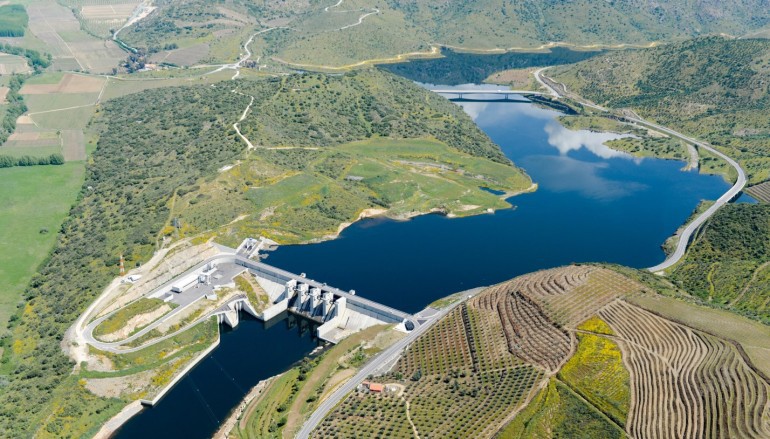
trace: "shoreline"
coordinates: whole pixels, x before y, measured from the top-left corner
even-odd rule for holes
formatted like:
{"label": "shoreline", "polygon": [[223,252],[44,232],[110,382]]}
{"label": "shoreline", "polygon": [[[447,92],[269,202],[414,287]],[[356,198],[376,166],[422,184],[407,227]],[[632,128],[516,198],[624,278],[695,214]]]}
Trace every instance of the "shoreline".
{"label": "shoreline", "polygon": [[[390,209],[380,208],[368,208],[363,210],[355,220],[340,223],[336,232],[295,244],[278,244],[279,247],[283,245],[304,245],[315,244],[338,239],[343,231],[354,224],[362,220],[369,218],[380,218],[389,219],[395,221],[408,221],[414,218],[426,215],[439,214],[451,219],[460,218],[493,213],[499,210],[514,209],[515,205],[504,209],[497,209],[489,208],[483,212],[463,216],[446,212],[445,210],[438,208],[434,208],[427,211],[416,211],[392,215],[388,213]],[[500,195],[499,198],[507,200],[516,196],[537,191],[539,187],[538,183],[533,182],[529,187],[517,191],[507,192]]]}
{"label": "shoreline", "polygon": [[214,343],[202,351],[194,358],[168,383],[150,400],[144,399],[138,399],[129,403],[119,412],[107,421],[93,437],[93,439],[109,439],[125,424],[138,414],[146,409],[150,409],[155,405],[199,364],[218,347],[221,341],[221,334],[218,328],[217,338]]}
{"label": "shoreline", "polygon": [[212,437],[212,439],[226,439],[236,426],[241,419],[241,416],[246,412],[250,405],[257,397],[261,396],[263,392],[272,381],[284,374],[282,373],[271,377],[270,377],[260,381],[253,387],[249,391],[242,399],[239,405],[235,408],[233,410],[217,431]]}

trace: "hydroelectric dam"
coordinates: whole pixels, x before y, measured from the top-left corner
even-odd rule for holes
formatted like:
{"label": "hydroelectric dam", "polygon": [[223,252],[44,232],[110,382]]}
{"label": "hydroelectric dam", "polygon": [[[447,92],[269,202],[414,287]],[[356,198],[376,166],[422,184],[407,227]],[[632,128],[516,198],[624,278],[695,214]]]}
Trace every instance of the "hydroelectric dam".
{"label": "hydroelectric dam", "polygon": [[345,291],[306,277],[269,265],[258,260],[264,241],[248,238],[236,249],[217,245],[219,252],[148,292],[143,297],[162,300],[173,307],[171,311],[127,337],[118,341],[107,341],[93,337],[94,329],[118,312],[120,308],[96,318],[86,326],[84,333],[87,342],[99,349],[116,353],[128,353],[146,347],[133,344],[155,329],[176,318],[200,301],[217,301],[221,292],[236,290],[236,278],[246,279],[253,285],[258,285],[261,297],[258,305],[246,294],[235,294],[191,324],[185,326],[190,327],[199,321],[216,316],[219,323],[225,323],[234,328],[239,322],[239,313],[243,311],[260,320],[267,322],[287,312],[301,317],[316,328],[315,335],[318,339],[335,344],[347,336],[368,327],[381,324],[396,324],[398,328],[408,332],[420,325],[420,320],[407,313],[356,295],[355,291]]}

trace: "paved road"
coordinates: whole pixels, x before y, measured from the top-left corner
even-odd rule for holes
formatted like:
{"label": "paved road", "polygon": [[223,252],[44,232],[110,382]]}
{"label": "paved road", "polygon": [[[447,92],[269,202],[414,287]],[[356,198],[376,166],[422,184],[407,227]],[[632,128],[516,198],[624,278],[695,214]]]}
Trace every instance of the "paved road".
{"label": "paved road", "polygon": [[307,439],[312,432],[329,412],[364,380],[370,375],[375,375],[382,372],[398,358],[406,347],[457,306],[464,302],[470,296],[474,296],[486,288],[480,287],[462,293],[463,300],[459,300],[437,313],[432,315],[430,320],[417,328],[404,338],[380,353],[367,363],[357,374],[336,390],[318,406],[311,416],[307,419],[302,428],[296,437],[300,439]]}
{"label": "paved road", "polygon": [[429,90],[439,94],[462,94],[477,95],[481,94],[500,95],[509,95],[513,94],[528,95],[544,95],[547,93],[525,90],[510,90],[500,89],[496,90],[484,89],[429,89]]}
{"label": "paved road", "polygon": [[692,236],[698,228],[720,208],[736,197],[743,189],[747,181],[745,172],[736,161],[714,148],[706,144],[665,127],[639,119],[633,118],[626,118],[641,125],[647,126],[679,138],[691,143],[716,155],[723,159],[737,171],[738,177],[734,185],[711,206],[704,212],[687,225],[680,235],[675,251],[669,255],[667,259],[658,265],[648,268],[649,271],[656,272],[664,270],[674,265],[683,257]]}
{"label": "paved road", "polygon": [[[659,272],[669,268],[681,260],[693,235],[702,224],[706,221],[720,208],[736,197],[743,189],[747,181],[745,172],[735,160],[709,145],[698,140],[687,136],[669,128],[634,117],[628,117],[624,119],[665,133],[683,140],[711,152],[724,160],[736,170],[738,176],[733,186],[710,207],[687,225],[680,235],[675,251],[659,264],[647,269],[652,272]],[[542,75],[543,69],[535,71],[536,79],[550,91],[553,96],[562,96],[551,84],[556,82]],[[605,112],[609,111],[605,108],[594,104],[579,101],[584,105]]]}

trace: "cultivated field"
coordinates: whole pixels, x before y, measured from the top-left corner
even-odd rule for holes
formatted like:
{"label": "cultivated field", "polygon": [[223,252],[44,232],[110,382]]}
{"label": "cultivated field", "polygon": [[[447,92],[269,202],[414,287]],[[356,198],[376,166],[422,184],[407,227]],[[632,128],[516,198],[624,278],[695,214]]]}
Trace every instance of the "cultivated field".
{"label": "cultivated field", "polygon": [[53,70],[80,70],[101,73],[108,73],[127,55],[114,42],[93,36],[82,30],[80,23],[71,10],[51,0],[45,0],[28,5],[27,10],[29,17],[29,29],[33,35],[43,43],[46,52],[51,53],[54,59]]}
{"label": "cultivated field", "polygon": [[632,399],[628,415],[627,430],[630,436],[647,438],[770,437],[770,404],[768,400],[769,384],[748,365],[734,345],[719,339],[667,320],[622,301],[616,301],[599,313],[617,333],[631,377]]}
{"label": "cultivated field", "polygon": [[[408,348],[392,371],[374,381],[404,385],[403,396],[375,395],[359,390],[349,397],[315,430],[315,437],[382,437],[408,435],[423,437],[497,437],[504,438],[564,437],[604,438],[629,436],[635,438],[770,437],[770,386],[745,358],[741,346],[665,319],[628,302],[657,296],[649,288],[614,271],[586,265],[538,271],[492,287],[453,310]],[[404,430],[404,421],[412,428]]]}
{"label": "cultivated field", "polygon": [[136,1],[131,2],[103,0],[83,0],[70,2],[78,5],[79,7],[77,15],[86,30],[95,35],[104,38],[111,38],[112,32],[122,27],[129,18],[134,10],[140,2]]}
{"label": "cultivated field", "polygon": [[20,56],[13,55],[2,53],[0,53],[0,75],[8,75],[16,73],[28,73],[32,71],[25,58]]}
{"label": "cultivated field", "polygon": [[[455,309],[409,347],[391,373],[376,379],[384,383],[397,382],[405,386],[404,404],[390,396],[378,396],[357,392],[344,401],[315,431],[315,437],[384,437],[396,434],[405,415],[419,437],[492,437],[550,381],[574,352],[577,344],[575,333],[576,326],[608,303],[641,290],[642,285],[608,270],[591,266],[572,266],[529,274],[490,288]],[[580,390],[585,389],[588,376],[607,381],[589,396],[600,409],[613,409],[613,418],[623,421],[624,409],[623,375],[605,376],[600,372],[611,364],[622,369],[619,350],[595,340],[591,340],[580,356],[598,359],[581,369],[573,367],[566,381]],[[567,407],[580,406],[582,410],[596,413],[598,430],[620,432],[621,428],[606,420],[599,409],[585,402],[564,384],[558,386]],[[386,421],[379,425],[373,416]]]}
{"label": "cultivated field", "polygon": [[765,182],[746,188],[746,192],[753,197],[758,200],[766,203],[770,203],[770,182]]}
{"label": "cultivated field", "polygon": [[40,81],[41,83],[30,81],[25,84],[20,91],[21,94],[26,95],[68,94],[91,93],[99,93],[103,87],[106,80],[101,77],[97,77],[73,74],[68,73],[61,75],[50,75],[51,81],[59,80],[56,82],[44,81]]}

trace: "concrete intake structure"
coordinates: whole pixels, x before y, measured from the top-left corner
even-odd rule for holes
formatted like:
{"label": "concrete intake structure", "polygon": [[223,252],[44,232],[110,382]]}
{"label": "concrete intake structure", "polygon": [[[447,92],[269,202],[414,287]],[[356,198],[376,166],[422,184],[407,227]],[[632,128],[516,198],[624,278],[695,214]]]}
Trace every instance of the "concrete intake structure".
{"label": "concrete intake structure", "polygon": [[264,277],[283,284],[285,288],[278,298],[262,314],[262,320],[267,320],[285,311],[293,312],[322,324],[317,330],[317,337],[335,343],[345,336],[347,332],[353,332],[375,324],[387,324],[400,323],[413,319],[409,314],[347,292],[260,262],[245,258],[239,255],[223,255],[218,258],[231,258],[234,263],[245,267],[257,277]]}
{"label": "concrete intake structure", "polygon": [[[284,312],[289,312],[314,321],[320,325],[316,335],[323,340],[335,343],[351,333],[378,324],[396,324],[408,321],[416,322],[411,315],[356,295],[307,278],[249,258],[249,251],[226,249],[222,248],[223,252],[200,263],[153,291],[147,296],[175,302],[178,306],[170,315],[209,295],[215,297],[217,289],[225,287],[234,287],[234,277],[246,273],[262,286],[269,298],[269,306],[261,312],[256,311],[246,296],[239,296],[208,315],[217,315],[220,322],[235,327],[238,323],[238,312],[243,310],[264,321],[268,321]],[[109,348],[106,344],[93,340],[98,347]]]}

